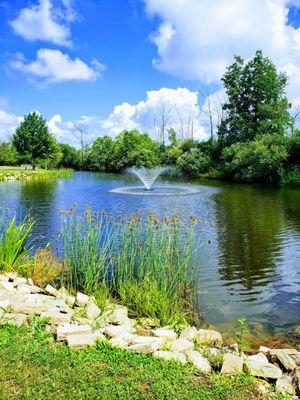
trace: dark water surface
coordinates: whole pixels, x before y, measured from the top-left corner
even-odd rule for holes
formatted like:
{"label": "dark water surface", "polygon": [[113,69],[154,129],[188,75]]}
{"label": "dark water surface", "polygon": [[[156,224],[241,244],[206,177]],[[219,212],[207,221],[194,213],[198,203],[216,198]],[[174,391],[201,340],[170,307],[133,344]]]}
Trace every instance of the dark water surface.
{"label": "dark water surface", "polygon": [[198,274],[198,300],[206,322],[225,328],[238,318],[244,316],[273,332],[286,331],[300,323],[300,189],[273,188],[212,182],[192,185],[199,189],[199,193],[187,196],[138,196],[113,193],[108,191],[116,187],[132,185],[133,181],[123,175],[87,173],[75,173],[71,179],[21,183],[15,182],[0,184],[0,206],[5,206],[24,215],[30,210],[32,216],[37,221],[34,234],[39,237],[39,244],[45,244],[56,235],[60,226],[59,210],[68,210],[76,203],[80,211],[86,204],[95,210],[104,210],[109,213],[118,214],[130,214],[140,210],[175,213],[185,218],[193,215],[201,220],[201,230],[198,241],[203,245],[198,246],[195,267]]}

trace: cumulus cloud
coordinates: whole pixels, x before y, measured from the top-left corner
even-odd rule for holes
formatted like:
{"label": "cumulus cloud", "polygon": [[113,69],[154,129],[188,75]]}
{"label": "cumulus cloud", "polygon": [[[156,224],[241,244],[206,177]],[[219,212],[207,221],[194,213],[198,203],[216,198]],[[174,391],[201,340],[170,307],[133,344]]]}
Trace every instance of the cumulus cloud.
{"label": "cumulus cloud", "polygon": [[[5,140],[11,139],[10,138],[15,131],[16,127],[18,126],[22,119],[22,117],[16,115],[8,111],[4,108],[0,107],[0,142],[7,141]],[[0,105],[1,104],[6,107],[7,104],[5,100],[1,101]]]}
{"label": "cumulus cloud", "polygon": [[54,8],[51,0],[41,0],[37,3],[21,10],[17,18],[10,22],[15,33],[30,41],[44,41],[63,46],[72,46],[71,33],[69,24],[77,17],[73,9],[71,0],[60,0],[61,7],[56,7]]}
{"label": "cumulus cloud", "polygon": [[69,144],[77,148],[81,147],[80,146],[79,133],[78,129],[82,129],[83,135],[84,143],[89,145],[100,135],[101,121],[97,116],[90,116],[82,115],[79,119],[75,120],[71,120],[65,121],[60,114],[56,114],[47,122],[50,132],[52,133],[59,143],[64,143]]}
{"label": "cumulus cloud", "polygon": [[66,54],[59,50],[45,49],[40,49],[37,53],[37,57],[35,61],[27,62],[23,59],[19,57],[11,62],[9,64],[12,69],[20,71],[27,75],[31,81],[36,82],[45,83],[45,84],[62,82],[67,81],[93,81],[102,75],[105,68],[103,64],[96,60],[93,60],[89,66],[79,58],[72,59]]}
{"label": "cumulus cloud", "polygon": [[237,2],[236,0],[214,0],[144,0],[148,14],[160,17],[161,23],[156,31],[150,37],[157,47],[158,55],[154,62],[155,66],[161,70],[175,75],[207,82],[218,82],[225,69],[232,61],[233,55],[237,54],[247,58],[253,57],[255,50],[260,49],[273,60],[280,70],[286,71],[290,79],[289,94],[294,101],[300,103],[300,28],[291,27],[288,23],[288,6],[292,4],[299,6],[299,1],[291,0],[245,0]]}
{"label": "cumulus cloud", "polygon": [[200,120],[201,110],[198,104],[198,93],[190,91],[185,88],[169,89],[171,88],[161,88],[160,90],[147,92],[146,99],[141,101],[134,105],[126,103],[116,106],[108,118],[102,122],[102,127],[109,135],[114,136],[125,129],[136,129],[150,133],[155,138],[161,140],[162,130],[166,131],[171,127],[175,128],[181,137],[192,137],[202,139],[208,138]]}

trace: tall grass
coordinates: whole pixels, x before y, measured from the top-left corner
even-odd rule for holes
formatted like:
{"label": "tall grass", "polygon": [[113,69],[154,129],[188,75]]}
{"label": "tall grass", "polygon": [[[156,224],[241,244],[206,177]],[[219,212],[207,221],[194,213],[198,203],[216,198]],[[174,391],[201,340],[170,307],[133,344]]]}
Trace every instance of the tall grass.
{"label": "tall grass", "polygon": [[194,227],[195,221],[191,220],[188,227],[184,226],[181,220],[176,217],[157,219],[153,213],[145,214],[141,213],[127,218],[121,216],[116,219],[103,213],[92,213],[88,210],[81,216],[74,216],[73,212],[63,215],[61,237],[63,244],[63,256],[68,262],[68,282],[72,288],[89,292],[96,291],[100,288],[108,291],[110,295],[126,304],[135,316],[146,316],[159,318],[163,323],[178,322],[185,322],[187,316],[189,303],[192,297],[193,281],[190,266],[190,262],[193,251]]}
{"label": "tall grass", "polygon": [[3,216],[0,220],[0,271],[14,271],[21,272],[28,268],[28,257],[30,249],[29,246],[29,239],[33,226],[33,222],[28,219],[26,219],[18,225],[14,216],[9,222]]}

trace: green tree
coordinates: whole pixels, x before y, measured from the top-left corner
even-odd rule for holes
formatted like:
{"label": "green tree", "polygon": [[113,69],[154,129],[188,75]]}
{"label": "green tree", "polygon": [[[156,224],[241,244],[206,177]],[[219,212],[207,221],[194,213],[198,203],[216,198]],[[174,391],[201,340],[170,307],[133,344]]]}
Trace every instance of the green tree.
{"label": "green tree", "polygon": [[276,183],[280,182],[284,172],[284,163],[288,155],[286,148],[280,143],[276,143],[273,136],[269,135],[248,143],[236,143],[224,149],[223,154],[223,159],[224,163],[223,170],[227,177],[239,182],[245,182]]}
{"label": "green tree", "polygon": [[58,155],[58,151],[57,144],[53,136],[49,132],[46,121],[35,111],[28,114],[20,124],[13,137],[13,144],[17,151],[19,160],[22,163],[32,163],[35,169],[36,164],[46,160],[50,160]]}
{"label": "green tree", "polygon": [[145,166],[146,167],[153,167],[159,165],[160,161],[159,156],[160,148],[158,144],[146,133],[142,134],[135,130],[130,131],[124,131],[117,136],[116,143],[116,169],[120,170],[125,167],[136,166],[137,159],[138,161],[139,167]]}
{"label": "green tree", "polygon": [[220,125],[218,132],[219,139],[226,145],[230,145],[234,143],[254,140],[258,137],[268,134],[275,135],[284,135],[288,129],[293,124],[291,116],[289,114],[290,105],[285,94],[287,82],[287,78],[285,74],[277,72],[276,68],[269,58],[263,56],[262,51],[257,51],[254,58],[248,62],[238,56],[235,57],[235,62],[227,68],[227,70],[222,79],[228,98],[228,100],[223,107],[226,113],[226,117]]}
{"label": "green tree", "polygon": [[88,161],[89,168],[96,171],[114,171],[116,168],[116,143],[112,138],[108,136],[103,136],[105,137],[100,137],[95,140],[91,148]]}
{"label": "green tree", "polygon": [[0,144],[0,165],[13,165],[17,164],[17,153],[15,149],[10,142],[4,142]]}
{"label": "green tree", "polygon": [[193,148],[188,151],[182,154],[178,159],[176,165],[181,172],[187,176],[195,178],[200,176],[199,175],[208,171],[211,163],[210,158],[205,154],[196,148]]}
{"label": "green tree", "polygon": [[59,144],[59,148],[62,156],[59,162],[59,166],[65,168],[69,168],[78,169],[81,162],[79,152],[73,147],[67,144]]}

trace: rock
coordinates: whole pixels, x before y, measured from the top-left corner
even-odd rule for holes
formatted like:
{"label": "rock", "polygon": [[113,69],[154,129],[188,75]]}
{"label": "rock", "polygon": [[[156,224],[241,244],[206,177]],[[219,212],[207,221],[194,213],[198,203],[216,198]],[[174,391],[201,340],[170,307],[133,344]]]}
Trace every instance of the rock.
{"label": "rock", "polygon": [[16,287],[16,286],[24,284],[27,285],[27,280],[26,278],[18,277],[13,281],[13,286]]}
{"label": "rock", "polygon": [[74,307],[76,300],[75,296],[71,295],[68,295],[65,299],[66,304],[71,307]]}
{"label": "rock", "polygon": [[179,352],[173,351],[159,351],[161,350],[154,352],[153,355],[154,357],[161,358],[167,361],[176,361],[181,363],[185,363],[186,362],[186,358],[184,354]]}
{"label": "rock", "polygon": [[107,308],[103,315],[109,323],[113,324],[122,325],[127,321],[128,321],[128,311],[127,307],[122,306],[118,305],[114,305],[110,304]]}
{"label": "rock", "polygon": [[46,312],[53,308],[53,304],[44,303],[40,302],[27,302],[15,301],[17,302],[12,302],[11,309],[16,313],[30,314],[35,315],[39,315],[44,312]]}
{"label": "rock", "polygon": [[134,333],[135,331],[135,329],[127,325],[109,325],[105,327],[105,332],[108,336],[112,338],[112,337],[123,336],[129,333]]}
{"label": "rock", "polygon": [[174,351],[183,352],[190,350],[192,350],[194,347],[194,343],[184,338],[179,338],[171,343],[170,346],[170,350]]}
{"label": "rock", "polygon": [[237,374],[243,371],[243,359],[240,357],[236,355],[228,353],[224,354],[224,359],[221,371],[222,374],[228,374],[230,375]]}
{"label": "rock", "polygon": [[14,292],[15,290],[12,282],[4,281],[0,281],[0,290],[3,290],[9,292]]}
{"label": "rock", "polygon": [[56,296],[57,296],[58,292],[58,290],[54,288],[54,287],[49,284],[48,284],[45,289],[45,292],[51,295]]}
{"label": "rock", "polygon": [[69,347],[80,347],[91,346],[95,345],[99,337],[96,335],[92,333],[84,333],[82,334],[78,334],[74,335],[72,334],[67,336],[67,343]]}
{"label": "rock", "polygon": [[0,309],[6,310],[11,306],[12,302],[10,299],[2,299],[4,300],[0,300]]}
{"label": "rock", "polygon": [[167,340],[175,340],[177,339],[177,335],[174,331],[167,328],[160,328],[162,329],[158,329],[152,330],[153,335],[157,337],[160,337]]}
{"label": "rock", "polygon": [[273,349],[269,351],[270,356],[275,356],[287,371],[293,371],[297,366],[295,362],[288,354],[284,349]]}
{"label": "rock", "polygon": [[143,327],[147,327],[152,328],[159,327],[160,325],[160,321],[156,318],[142,318],[139,322],[139,324]]}
{"label": "rock", "polygon": [[222,347],[223,341],[221,334],[218,332],[213,330],[209,330],[199,329],[196,338],[198,341],[200,345],[213,346],[218,347]]}
{"label": "rock", "polygon": [[296,390],[299,397],[300,397],[300,367],[297,367],[294,372],[294,376],[293,381],[296,387]]}
{"label": "rock", "polygon": [[31,293],[31,286],[30,286],[26,284],[23,284],[18,286],[17,285],[16,289],[18,292],[27,293]]}
{"label": "rock", "polygon": [[265,346],[260,346],[259,348],[259,352],[267,354],[270,350],[271,349]]}
{"label": "rock", "polygon": [[292,377],[291,377],[287,375],[284,375],[276,381],[276,389],[282,393],[285,394],[293,396],[295,393],[295,389],[293,385],[293,382]]}
{"label": "rock", "polygon": [[78,325],[69,323],[65,323],[65,324],[58,325],[56,331],[56,336],[58,341],[62,341],[67,339],[67,336],[72,335],[78,335],[92,333],[92,329],[91,326],[87,325]]}
{"label": "rock", "polygon": [[259,383],[257,386],[258,391],[262,394],[264,395],[268,395],[269,394],[269,390],[263,383]]}
{"label": "rock", "polygon": [[27,316],[23,314],[7,313],[6,313],[0,317],[0,325],[10,324],[18,326],[21,326],[25,324],[27,320]]}
{"label": "rock", "polygon": [[246,372],[250,372],[253,375],[257,377],[261,377],[267,379],[277,379],[281,378],[282,374],[282,373],[281,369],[274,365],[268,362],[268,360],[264,354],[260,353],[259,354],[247,357],[244,362],[244,365]]}
{"label": "rock", "polygon": [[78,292],[76,296],[76,300],[75,304],[80,307],[85,307],[88,303],[90,299],[90,297],[80,292]]}
{"label": "rock", "polygon": [[34,283],[32,279],[31,278],[27,278],[27,284],[30,285],[34,286]]}
{"label": "rock", "polygon": [[198,333],[198,331],[196,327],[188,327],[181,333],[180,338],[182,338],[187,339],[192,341],[197,337]]}
{"label": "rock", "polygon": [[87,318],[94,320],[95,319],[101,314],[101,311],[99,307],[95,304],[93,300],[90,300],[87,305],[86,308],[86,314]]}
{"label": "rock", "polygon": [[0,274],[0,282],[8,282],[9,280],[9,279],[6,275],[2,274]]}
{"label": "rock", "polygon": [[129,346],[130,342],[130,341],[125,338],[121,336],[116,336],[118,337],[114,337],[109,340],[109,343],[114,346],[125,349],[126,348]]}
{"label": "rock", "polygon": [[59,308],[55,308],[48,311],[41,313],[41,318],[49,318],[53,324],[58,325],[64,323],[70,323],[71,321],[71,316],[70,314],[62,313],[60,312]]}
{"label": "rock", "polygon": [[201,372],[206,373],[210,373],[211,371],[211,366],[208,360],[204,357],[197,351],[188,351],[186,354],[188,361],[192,363],[196,369],[197,369]]}
{"label": "rock", "polygon": [[128,348],[128,350],[133,351],[139,352],[147,354],[152,353],[160,349],[164,346],[164,341],[162,338],[154,337],[149,337],[137,336],[132,342],[132,343]]}
{"label": "rock", "polygon": [[7,272],[5,275],[8,277],[9,281],[13,281],[18,278],[18,277],[17,273],[10,271],[12,272]]}

